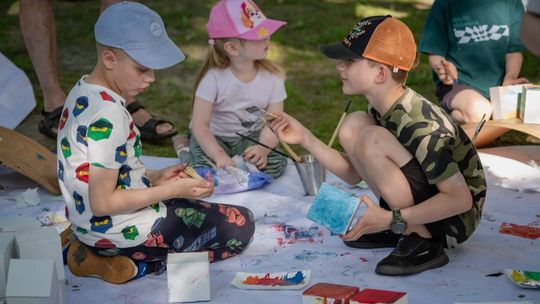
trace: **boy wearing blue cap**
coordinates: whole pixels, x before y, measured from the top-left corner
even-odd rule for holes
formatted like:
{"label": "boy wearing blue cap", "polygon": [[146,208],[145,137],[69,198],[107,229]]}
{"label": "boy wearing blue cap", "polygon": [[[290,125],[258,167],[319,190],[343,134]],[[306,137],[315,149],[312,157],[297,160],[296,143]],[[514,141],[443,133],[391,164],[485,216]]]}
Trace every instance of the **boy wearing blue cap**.
{"label": "boy wearing blue cap", "polygon": [[213,188],[212,182],[191,178],[183,171],[186,165],[178,165],[159,170],[147,170],[139,159],[142,153],[140,134],[125,106],[126,98],[141,93],[155,80],[154,69],[163,69],[179,63],[186,57],[167,35],[162,19],[158,14],[140,3],[123,2],[111,6],[101,14],[94,28],[98,54],[98,61],[92,73],[81,78],[68,95],[61,117],[58,136],[58,178],[74,233],[78,239],[69,247],[67,260],[71,271],[78,276],[97,276],[108,282],[120,284],[151,271],[157,271],[169,252],[208,251],[210,261],[222,260],[242,252],[251,241],[254,231],[254,217],[247,208],[203,202],[196,199],[211,195]]}

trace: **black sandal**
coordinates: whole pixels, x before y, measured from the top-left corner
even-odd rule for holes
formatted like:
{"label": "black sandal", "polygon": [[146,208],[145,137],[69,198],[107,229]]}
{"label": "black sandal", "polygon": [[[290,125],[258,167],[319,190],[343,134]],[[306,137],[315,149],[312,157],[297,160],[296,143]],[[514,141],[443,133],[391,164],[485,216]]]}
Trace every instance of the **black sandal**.
{"label": "black sandal", "polygon": [[58,132],[58,128],[61,115],[62,114],[63,106],[60,106],[55,109],[49,112],[42,110],[42,119],[39,123],[38,128],[41,133],[51,138],[56,140]]}
{"label": "black sandal", "polygon": [[[142,126],[137,126],[141,134],[141,138],[145,141],[156,142],[158,143],[173,136],[177,134],[177,130],[175,128],[173,123],[169,121],[160,118],[156,118],[152,116],[152,117],[145,122]],[[135,100],[134,102],[127,104],[126,108],[130,114],[134,114],[139,110],[146,108],[142,104]],[[169,132],[163,133],[157,133],[157,126],[165,123],[170,124],[173,128]]]}

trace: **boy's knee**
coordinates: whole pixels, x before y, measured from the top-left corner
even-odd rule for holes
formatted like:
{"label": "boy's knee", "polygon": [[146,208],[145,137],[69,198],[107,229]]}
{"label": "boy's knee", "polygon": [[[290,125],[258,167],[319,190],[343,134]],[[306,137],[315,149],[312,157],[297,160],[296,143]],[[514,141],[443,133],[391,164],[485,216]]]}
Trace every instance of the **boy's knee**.
{"label": "boy's knee", "polygon": [[389,132],[385,129],[381,127],[377,126],[365,126],[361,132],[357,132],[359,133],[357,142],[355,143],[354,150],[355,155],[366,157],[379,153],[380,155],[382,149],[381,145],[383,142],[385,137]]}
{"label": "boy's knee", "polygon": [[374,125],[374,121],[367,113],[363,112],[354,112],[347,115],[342,124],[339,130],[338,135],[341,144],[346,145],[355,142],[360,133],[364,128],[369,126]]}

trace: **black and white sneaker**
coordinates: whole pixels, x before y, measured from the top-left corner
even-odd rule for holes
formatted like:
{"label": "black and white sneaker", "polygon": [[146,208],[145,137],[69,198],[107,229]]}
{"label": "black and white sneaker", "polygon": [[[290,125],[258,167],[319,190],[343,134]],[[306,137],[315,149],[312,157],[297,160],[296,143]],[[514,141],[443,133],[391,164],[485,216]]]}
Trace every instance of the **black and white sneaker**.
{"label": "black and white sneaker", "polygon": [[431,269],[440,267],[446,265],[449,261],[448,257],[445,252],[442,243],[421,237],[415,232],[410,235],[405,235],[400,238],[396,247],[389,256],[380,261],[376,267],[375,272],[381,275],[398,276],[416,274]]}
{"label": "black and white sneaker", "polygon": [[345,244],[350,247],[365,249],[388,248],[392,248],[396,246],[401,236],[400,234],[395,234],[389,230],[385,230],[380,232],[362,235],[361,237],[354,241],[344,241]]}

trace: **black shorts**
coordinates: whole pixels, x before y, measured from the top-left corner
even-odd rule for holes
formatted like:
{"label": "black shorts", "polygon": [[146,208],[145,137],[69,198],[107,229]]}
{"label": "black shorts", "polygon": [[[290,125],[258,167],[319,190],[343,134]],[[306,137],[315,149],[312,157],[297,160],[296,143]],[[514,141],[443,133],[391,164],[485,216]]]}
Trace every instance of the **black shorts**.
{"label": "black shorts", "polygon": [[[438,188],[434,185],[429,184],[425,175],[421,168],[417,159],[413,157],[410,161],[400,168],[408,181],[415,205],[419,204],[439,193]],[[449,218],[425,224],[426,227],[431,234],[434,240],[439,240],[443,242],[444,246],[448,248],[446,235],[449,228],[449,224],[454,220],[454,216]],[[391,210],[391,209],[385,200],[381,197],[379,203],[381,207],[387,210]]]}

